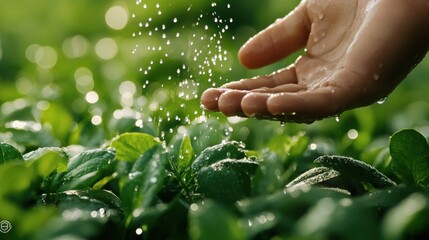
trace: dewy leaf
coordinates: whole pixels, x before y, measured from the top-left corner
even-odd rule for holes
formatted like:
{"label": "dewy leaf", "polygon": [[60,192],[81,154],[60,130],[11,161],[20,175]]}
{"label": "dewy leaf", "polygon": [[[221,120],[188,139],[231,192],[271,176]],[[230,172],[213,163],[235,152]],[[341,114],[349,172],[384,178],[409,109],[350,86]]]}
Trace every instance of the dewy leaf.
{"label": "dewy leaf", "polygon": [[309,170],[306,172],[302,174],[292,181],[285,187],[287,188],[294,187],[298,187],[306,185],[312,185],[326,181],[336,177],[340,175],[341,174],[337,171],[333,169],[325,167],[318,167]]}
{"label": "dewy leaf", "polygon": [[25,160],[29,166],[35,166],[37,172],[41,177],[46,177],[54,171],[60,172],[64,172],[67,170],[68,156],[64,149],[55,147],[47,147],[43,148],[40,148],[34,151],[28,153],[23,156]]}
{"label": "dewy leaf", "polygon": [[116,148],[117,159],[123,161],[135,161],[147,150],[156,144],[159,144],[159,140],[153,136],[143,133],[125,133],[117,137],[112,140],[111,147]]}
{"label": "dewy leaf", "polygon": [[[58,177],[53,179],[56,182],[61,182],[64,184],[58,189],[62,191],[74,189],[81,189],[91,187],[95,183],[106,175],[110,175],[112,173],[106,173],[105,170],[114,162],[115,158],[115,154],[114,150],[110,149],[92,149],[94,150],[89,150],[77,155],[70,160],[68,167],[68,171],[64,173],[57,173]],[[53,183],[57,185],[59,183]]]}
{"label": "dewy leaf", "polygon": [[5,143],[0,143],[0,164],[2,164],[11,161],[17,161],[15,160],[22,161],[23,159],[23,158],[21,154],[16,148],[9,144]]}
{"label": "dewy leaf", "polygon": [[162,186],[164,181],[165,171],[167,160],[166,156],[161,151],[163,147],[156,145],[145,152],[136,162],[132,168],[131,172],[125,181],[120,193],[120,199],[122,200],[125,212],[129,215],[135,209],[142,207],[148,207],[152,205],[157,198],[157,195]]}
{"label": "dewy leaf", "polygon": [[190,137],[187,134],[183,139],[181,144],[178,159],[178,171],[181,172],[189,166],[193,158],[194,152],[191,143]]}
{"label": "dewy leaf", "polygon": [[95,172],[107,165],[111,163],[115,158],[115,151],[111,149],[92,149],[94,150],[89,150],[82,153],[76,156],[71,159],[68,166],[68,170],[65,176],[67,178],[73,178],[82,176],[87,174],[91,172]]}
{"label": "dewy leaf", "polygon": [[376,188],[381,188],[393,186],[397,184],[370,165],[358,160],[353,159],[348,157],[340,156],[322,156],[317,158],[314,162],[323,166],[331,168],[337,171],[342,174],[342,176],[350,177],[354,179],[362,182],[366,182],[372,184]]}
{"label": "dewy leaf", "polygon": [[390,153],[392,157],[392,161],[391,164],[393,172],[402,180],[406,183],[411,184],[423,184],[427,183],[429,174],[429,147],[425,138],[417,131],[411,129],[407,129],[398,132],[393,135],[390,140]]}
{"label": "dewy leaf", "polygon": [[250,195],[251,189],[251,175],[253,175],[259,165],[257,162],[249,160],[243,159],[238,160],[234,159],[225,159],[206,167],[204,167],[197,172],[197,182],[199,187],[199,191],[207,197],[215,199],[224,202],[233,202],[246,197]]}
{"label": "dewy leaf", "polygon": [[245,157],[244,144],[234,141],[225,142],[205,149],[195,160],[192,164],[192,169],[196,172],[202,168],[208,166],[221,160],[228,159],[241,159]]}
{"label": "dewy leaf", "polygon": [[55,204],[63,219],[68,220],[72,219],[74,221],[79,221],[89,219],[97,219],[104,222],[110,219],[120,223],[124,215],[123,213],[122,204],[119,198],[112,192],[104,190],[94,190],[71,190],[63,192],[47,194],[43,194],[40,201],[44,204]]}

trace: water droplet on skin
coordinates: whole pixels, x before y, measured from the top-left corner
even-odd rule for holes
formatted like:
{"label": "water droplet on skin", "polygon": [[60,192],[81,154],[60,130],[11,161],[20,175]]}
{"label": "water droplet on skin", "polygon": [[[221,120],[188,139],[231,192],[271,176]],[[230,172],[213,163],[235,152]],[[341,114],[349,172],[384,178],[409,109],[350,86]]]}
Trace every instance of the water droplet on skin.
{"label": "water droplet on skin", "polygon": [[340,122],[340,118],[338,114],[335,118],[335,120],[338,124]]}
{"label": "water droplet on skin", "polygon": [[320,39],[317,37],[313,37],[313,41],[316,43],[319,42]]}
{"label": "water droplet on skin", "polygon": [[381,105],[385,103],[387,99],[386,97],[384,98],[383,98],[377,101],[377,103]]}
{"label": "water droplet on skin", "polygon": [[373,76],[374,80],[379,80],[380,76],[379,74],[374,74]]}

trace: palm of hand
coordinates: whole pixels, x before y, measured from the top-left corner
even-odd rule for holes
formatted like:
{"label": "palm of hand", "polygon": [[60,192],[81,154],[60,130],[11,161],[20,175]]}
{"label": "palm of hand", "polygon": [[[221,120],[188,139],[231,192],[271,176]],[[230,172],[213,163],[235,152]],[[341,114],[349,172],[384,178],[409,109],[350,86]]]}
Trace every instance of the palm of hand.
{"label": "palm of hand", "polygon": [[326,117],[336,115],[346,110],[370,104],[389,94],[422,58],[427,50],[427,32],[421,30],[423,21],[408,1],[394,0],[355,0],[351,1],[337,0],[305,0],[290,14],[283,19],[278,21],[245,44],[238,54],[242,64],[250,68],[257,68],[279,60],[305,46],[307,51],[293,65],[269,75],[229,83],[218,89],[209,89],[202,95],[202,102],[209,111],[220,111],[229,116],[234,115],[263,118],[278,119],[284,121],[309,122]]}

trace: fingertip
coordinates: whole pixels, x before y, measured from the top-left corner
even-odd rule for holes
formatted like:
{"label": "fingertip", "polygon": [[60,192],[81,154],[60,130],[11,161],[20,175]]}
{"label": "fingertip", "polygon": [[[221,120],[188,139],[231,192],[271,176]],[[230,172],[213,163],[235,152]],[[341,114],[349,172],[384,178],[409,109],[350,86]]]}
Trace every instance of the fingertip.
{"label": "fingertip", "polygon": [[270,96],[267,100],[267,110],[273,115],[288,115],[293,114],[291,115],[297,114],[298,109],[302,106],[303,106],[303,100],[296,96],[296,93],[282,93],[278,94],[274,94]]}
{"label": "fingertip", "polygon": [[267,100],[270,96],[268,94],[258,93],[250,93],[243,97],[242,101],[241,102],[241,107],[244,114],[249,117],[253,117],[259,115],[265,115],[269,114],[269,112],[267,108]]}
{"label": "fingertip", "polygon": [[218,102],[218,101],[220,97],[226,90],[227,89],[210,88],[203,92],[203,93],[201,97],[201,103],[206,110],[211,111],[219,111]]}
{"label": "fingertip", "polygon": [[[249,69],[255,69],[260,67],[260,63],[259,65],[255,59],[254,54],[255,54],[254,50],[259,48],[260,47],[254,46],[253,39],[255,38],[252,38],[246,42],[240,49],[238,53],[238,59],[241,65]],[[259,53],[262,54],[264,53]]]}
{"label": "fingertip", "polygon": [[218,108],[223,114],[227,116],[242,115],[243,112],[241,108],[241,102],[243,98],[248,92],[246,91],[230,90],[228,90],[223,93],[220,96],[218,100]]}

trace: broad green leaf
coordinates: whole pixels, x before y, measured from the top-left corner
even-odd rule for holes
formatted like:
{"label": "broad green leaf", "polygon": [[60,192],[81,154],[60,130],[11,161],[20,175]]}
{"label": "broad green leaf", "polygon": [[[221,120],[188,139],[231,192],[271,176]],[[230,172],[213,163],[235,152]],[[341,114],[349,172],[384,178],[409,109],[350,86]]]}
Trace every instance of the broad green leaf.
{"label": "broad green leaf", "polygon": [[[78,209],[89,211],[90,210],[100,210],[100,208],[104,208],[105,212],[110,209],[117,211],[117,213],[122,214],[122,204],[119,198],[113,193],[109,191],[103,190],[69,190],[63,192],[47,194],[43,194],[41,199],[42,203],[47,204],[54,203],[59,206],[59,210],[65,210],[73,207],[69,206],[79,206]],[[99,217],[106,217],[102,213]]]}
{"label": "broad green leaf", "polygon": [[429,182],[428,175],[429,177],[429,146],[425,138],[417,131],[411,129],[407,129],[398,132],[393,135],[390,140],[390,153],[392,157],[391,167],[394,173],[407,184],[418,184],[427,185]]}
{"label": "broad green leaf", "polygon": [[40,123],[33,121],[21,121],[16,120],[6,123],[6,128],[13,136],[13,141],[18,144],[26,147],[33,148],[43,146],[54,146],[58,144],[54,137],[49,133],[47,129],[42,127]]}
{"label": "broad green leaf", "polygon": [[66,142],[68,137],[71,132],[72,127],[74,123],[73,118],[68,110],[62,105],[58,103],[50,102],[47,108],[44,109],[41,116],[41,122],[50,126],[52,132],[55,137],[62,142]]}
{"label": "broad green leaf", "polygon": [[302,174],[292,181],[285,187],[287,188],[294,187],[298,187],[308,185],[312,185],[320,183],[331,179],[336,177],[340,175],[341,174],[337,171],[333,169],[324,167],[316,167],[318,168],[313,168]]}
{"label": "broad green leaf", "polygon": [[403,239],[407,239],[407,233],[411,233],[417,236],[420,230],[423,233],[427,233],[427,228],[429,221],[427,217],[427,213],[429,212],[429,198],[420,193],[413,193],[404,200],[402,201],[396,206],[390,209],[385,216],[382,223],[382,232],[384,236],[384,239],[398,240]]}
{"label": "broad green leaf", "polygon": [[191,163],[194,156],[194,154],[193,150],[189,136],[186,135],[183,139],[181,144],[179,153],[178,158],[178,171],[181,172],[187,168]]}
{"label": "broad green leaf", "polygon": [[143,208],[148,207],[154,204],[158,198],[157,194],[160,190],[164,182],[166,163],[167,165],[167,157],[161,152],[162,148],[158,145],[155,145],[144,153],[135,163],[131,171],[125,181],[120,193],[120,197],[123,203],[125,212],[130,215],[133,210],[141,207]]}
{"label": "broad green leaf", "polygon": [[0,164],[3,164],[7,162],[14,161],[22,161],[23,159],[22,155],[21,154],[16,148],[9,144],[5,143],[0,143]]}
{"label": "broad green leaf", "polygon": [[224,202],[233,202],[243,198],[249,196],[251,191],[251,176],[256,170],[259,164],[254,161],[243,159],[238,160],[234,159],[225,159],[205,167],[204,167],[197,172],[197,182],[201,193],[207,197],[215,199]]}
{"label": "broad green leaf", "polygon": [[189,232],[191,239],[196,240],[220,240],[218,239],[227,240],[235,240],[246,239],[246,235],[243,228],[239,223],[238,219],[231,213],[227,210],[221,206],[211,201],[204,201],[204,204],[192,204],[190,208],[189,219]]}
{"label": "broad green leaf", "polygon": [[286,183],[286,182],[283,176],[284,174],[283,166],[284,160],[282,159],[275,153],[270,151],[264,150],[261,155],[261,159],[263,159],[252,180],[253,188],[252,190],[254,194],[259,195],[264,195],[271,194],[275,192],[283,189]]}
{"label": "broad green leaf", "polygon": [[377,188],[381,188],[393,186],[397,184],[370,165],[360,161],[350,158],[342,156],[322,156],[313,161],[316,163],[326,167],[331,168],[339,172],[343,176],[362,182],[366,182],[372,185]]}
{"label": "broad green leaf", "polygon": [[303,212],[323,198],[342,199],[349,199],[349,194],[335,190],[337,189],[315,187],[311,186],[307,186],[299,188],[292,188],[272,194],[262,195],[252,198],[242,199],[238,205],[238,209],[244,216],[254,216],[266,211],[277,212],[286,214],[290,217],[297,218],[301,217]]}
{"label": "broad green leaf", "polygon": [[284,135],[278,135],[275,137],[271,139],[267,145],[269,149],[275,152],[280,155],[284,158],[288,157],[295,158],[301,156],[302,153],[306,150],[309,143],[309,139],[305,134],[304,132],[301,132],[294,136]]}
{"label": "broad green leaf", "polygon": [[58,218],[55,218],[46,225],[47,227],[41,229],[35,239],[49,239],[64,238],[72,236],[80,237],[76,239],[91,239],[95,238],[110,239],[119,239],[121,235],[121,229],[123,225],[123,214],[121,202],[117,196],[110,191],[102,190],[82,190],[76,191],[72,190],[58,193],[48,194],[42,195],[41,202],[48,205],[55,204],[60,214]]}
{"label": "broad green leaf", "polygon": [[60,148],[52,147],[47,147],[43,148],[40,148],[34,151],[28,153],[23,156],[28,166],[34,166],[39,176],[46,177],[56,170],[58,172],[65,172],[67,169],[68,158],[67,154],[64,149]]}
{"label": "broad green leaf", "polygon": [[377,229],[377,221],[376,216],[370,209],[366,209],[353,203],[353,200],[349,199],[344,199],[322,198],[307,211],[305,215],[301,217],[295,226],[297,234],[300,239],[335,239],[333,238],[344,239],[358,240],[365,239],[380,239]]}
{"label": "broad green leaf", "polygon": [[203,151],[201,153],[195,160],[192,164],[192,169],[196,172],[202,168],[208,166],[221,160],[228,159],[241,159],[245,157],[244,144],[234,141],[229,141],[207,148]]}
{"label": "broad green leaf", "polygon": [[56,207],[52,206],[37,205],[37,206],[27,211],[22,215],[20,216],[21,218],[19,229],[19,235],[24,237],[26,239],[32,239],[35,233],[36,233],[42,228],[48,224],[51,219],[55,217],[58,213]]}
{"label": "broad green leaf", "polygon": [[247,239],[254,239],[257,234],[259,234],[265,231],[268,231],[274,227],[281,221],[282,217],[280,214],[278,214],[274,213],[269,210],[244,218],[240,219],[240,225],[244,227],[245,231],[246,231]]}
{"label": "broad green leaf", "polygon": [[34,172],[30,168],[26,167],[24,161],[20,162],[16,161],[17,162],[8,162],[10,163],[0,165],[0,196],[7,195],[18,194],[22,194],[22,197],[28,197],[24,195],[31,191],[30,187],[34,176]]}
{"label": "broad green leaf", "polygon": [[111,149],[92,149],[94,150],[89,150],[77,155],[70,159],[67,172],[58,173],[51,179],[53,186],[51,190],[61,191],[81,189],[92,187],[96,182],[112,173],[114,169],[111,168],[115,162],[115,152]]}
{"label": "broad green leaf", "polygon": [[92,149],[94,150],[89,150],[82,153],[71,158],[69,163],[67,172],[65,176],[67,178],[72,178],[82,176],[88,173],[97,171],[98,170],[106,165],[111,163],[115,158],[115,151],[112,149]]}
{"label": "broad green leaf", "polygon": [[117,159],[123,161],[136,161],[143,153],[156,144],[160,143],[158,139],[150,135],[143,133],[125,133],[113,139],[110,146],[116,149]]}

